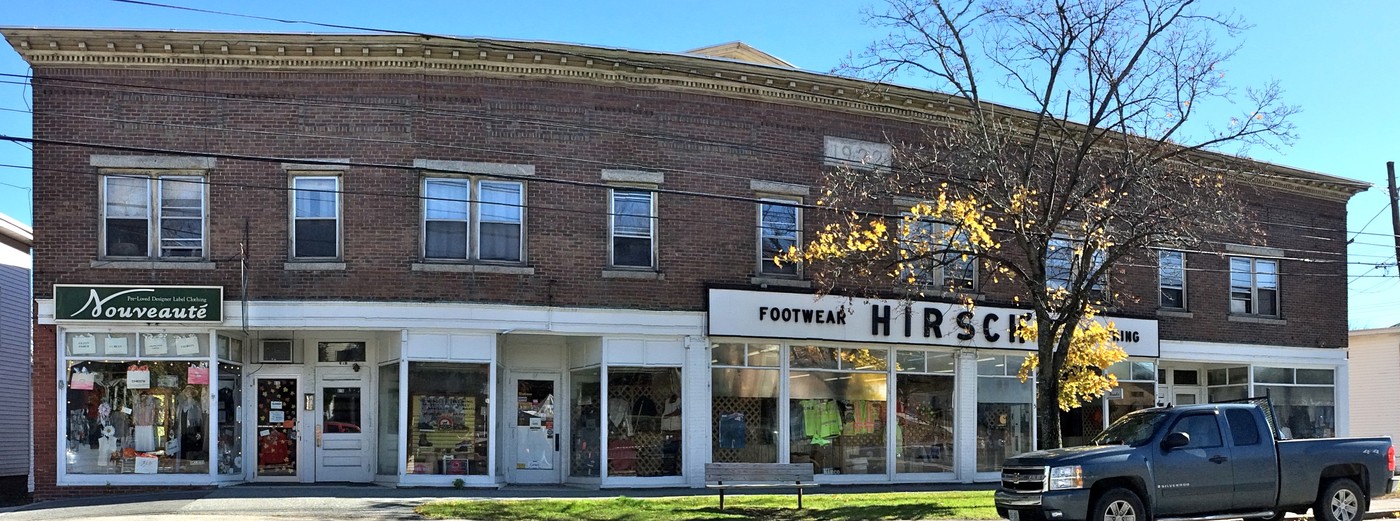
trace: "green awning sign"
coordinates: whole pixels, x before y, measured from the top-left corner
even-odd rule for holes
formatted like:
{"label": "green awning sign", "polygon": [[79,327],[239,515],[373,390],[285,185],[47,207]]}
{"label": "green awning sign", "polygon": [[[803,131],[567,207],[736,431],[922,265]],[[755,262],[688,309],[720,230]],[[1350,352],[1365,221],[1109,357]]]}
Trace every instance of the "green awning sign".
{"label": "green awning sign", "polygon": [[177,323],[200,322],[222,322],[223,287],[213,286],[118,286],[54,285],[55,320],[64,321],[173,322]]}

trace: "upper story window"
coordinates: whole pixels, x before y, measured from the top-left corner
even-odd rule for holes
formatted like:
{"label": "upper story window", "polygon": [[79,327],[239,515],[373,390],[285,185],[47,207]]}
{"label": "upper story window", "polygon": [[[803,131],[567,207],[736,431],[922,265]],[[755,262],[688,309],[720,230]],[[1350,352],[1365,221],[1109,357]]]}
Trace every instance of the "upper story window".
{"label": "upper story window", "polygon": [[611,258],[610,263],[613,267],[629,268],[656,268],[655,241],[656,215],[655,192],[641,189],[615,188],[611,190],[610,211]]}
{"label": "upper story window", "polygon": [[1159,267],[1160,307],[1170,309],[1186,309],[1185,290],[1185,252],[1168,250],[1158,251]]}
{"label": "upper story window", "polygon": [[425,259],[444,261],[466,261],[473,260],[519,262],[523,260],[523,183],[509,181],[479,180],[463,177],[425,177],[423,183],[424,204],[423,223],[423,255]]}
{"label": "upper story window", "polygon": [[906,266],[905,280],[913,279],[914,284],[924,286],[935,286],[942,290],[971,292],[977,290],[977,261],[973,255],[941,251],[948,242],[965,247],[970,246],[970,239],[964,231],[952,232],[947,225],[930,220],[919,220],[910,224],[903,247],[909,251],[910,259]]}
{"label": "upper story window", "polygon": [[207,207],[206,184],[203,175],[192,175],[188,172],[135,171],[105,174],[102,178],[102,255],[107,258],[152,258],[168,260],[198,259],[206,257],[206,225]]}
{"label": "upper story window", "polygon": [[1245,257],[1230,257],[1230,312],[1236,314],[1244,314],[1268,316],[1279,316],[1279,290],[1278,261]]}
{"label": "upper story window", "polygon": [[799,275],[798,264],[791,262],[785,262],[780,266],[774,263],[774,257],[797,245],[801,234],[800,199],[787,199],[765,198],[758,204],[759,216],[759,273],[765,275],[778,275],[795,276]]}
{"label": "upper story window", "polygon": [[291,237],[293,259],[334,259],[340,257],[340,178],[336,176],[294,176],[292,180],[293,197],[292,210],[293,223]]}
{"label": "upper story window", "polygon": [[[1068,288],[1078,268],[1075,263],[1080,259],[1079,249],[1081,241],[1064,237],[1054,237],[1049,242],[1049,249],[1046,253],[1045,263],[1047,287],[1053,289]],[[1094,252],[1091,259],[1092,265],[1084,268],[1089,272],[1097,271],[1105,261],[1105,254],[1101,249]],[[1091,293],[1101,297],[1106,285],[1106,277],[1100,276],[1093,281],[1090,288]]]}

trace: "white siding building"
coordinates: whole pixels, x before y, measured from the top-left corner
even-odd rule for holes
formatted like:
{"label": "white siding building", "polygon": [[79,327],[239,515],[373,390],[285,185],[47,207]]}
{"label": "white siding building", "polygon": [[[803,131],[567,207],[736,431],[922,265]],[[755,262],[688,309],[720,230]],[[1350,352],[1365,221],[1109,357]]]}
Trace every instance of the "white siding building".
{"label": "white siding building", "polygon": [[30,379],[32,362],[31,307],[31,247],[33,238],[32,229],[0,213],[0,501],[27,495],[32,489],[31,473],[32,463],[32,433]]}
{"label": "white siding building", "polygon": [[1349,353],[1351,410],[1349,435],[1354,436],[1389,436],[1393,439],[1400,437],[1400,411],[1397,411],[1396,397],[1400,395],[1400,338],[1400,327],[1350,331]]}

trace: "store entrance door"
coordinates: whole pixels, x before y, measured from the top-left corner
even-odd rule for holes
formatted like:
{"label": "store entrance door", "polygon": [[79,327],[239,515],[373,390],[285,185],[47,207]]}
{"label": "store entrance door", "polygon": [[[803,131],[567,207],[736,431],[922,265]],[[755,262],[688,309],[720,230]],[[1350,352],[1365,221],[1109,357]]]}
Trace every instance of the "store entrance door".
{"label": "store entrance door", "polygon": [[560,400],[559,395],[561,379],[559,373],[513,373],[508,384],[515,397],[515,404],[508,409],[510,415],[507,421],[508,442],[506,459],[509,482],[527,484],[561,484],[563,466],[560,456],[560,438],[566,434],[559,432],[563,422],[556,422],[556,403]]}
{"label": "store entrance door", "polygon": [[256,398],[256,456],[255,479],[259,481],[298,481],[299,462],[298,453],[299,444],[298,417],[300,379],[295,376],[258,377],[255,382]]}
{"label": "store entrance door", "polygon": [[371,456],[364,402],[367,393],[366,384],[362,379],[331,379],[323,376],[318,378],[317,391],[318,411],[315,430],[315,448],[316,482],[368,482],[372,480]]}

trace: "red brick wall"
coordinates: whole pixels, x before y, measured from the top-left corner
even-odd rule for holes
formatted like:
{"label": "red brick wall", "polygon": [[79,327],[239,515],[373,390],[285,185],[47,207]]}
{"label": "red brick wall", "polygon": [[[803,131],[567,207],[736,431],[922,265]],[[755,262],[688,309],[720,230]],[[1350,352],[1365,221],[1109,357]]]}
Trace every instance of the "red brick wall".
{"label": "red brick wall", "polygon": [[[636,168],[666,172],[665,189],[750,197],[749,178],[814,185],[826,135],[878,141],[917,138],[920,129],[909,123],[794,106],[690,94],[557,82],[393,74],[39,70],[35,83],[35,136],[163,149],[291,158],[346,158],[365,164],[411,165],[414,158],[534,164],[537,178],[599,183],[601,168]],[[236,256],[247,224],[251,299],[305,299],[486,302],[671,310],[702,310],[705,284],[747,284],[755,267],[755,208],[749,203],[671,194],[658,195],[661,281],[601,278],[607,258],[606,190],[593,187],[527,181],[527,244],[534,276],[411,271],[419,255],[419,177],[406,169],[353,167],[344,175],[343,271],[286,271],[288,215],[287,176],[278,163],[221,159],[210,174],[210,255],[219,266],[213,271],[101,269],[90,267],[98,250],[97,176],[89,155],[140,153],[40,144],[35,149],[35,287],[38,298],[48,298],[53,283],[219,284],[234,298],[242,292]],[[1162,338],[1226,342],[1336,347],[1345,346],[1345,265],[1283,262],[1282,302],[1287,325],[1229,322],[1227,259],[1204,254],[1190,254],[1188,279],[1192,319],[1163,318]],[[1345,204],[1261,189],[1256,197],[1260,220],[1343,230]],[[1311,239],[1328,231],[1268,225],[1266,238],[1233,237],[1221,241],[1286,248],[1291,256],[1332,259],[1345,248],[1340,241]],[[1114,288],[1124,295],[1117,311],[1131,316],[1156,315],[1156,269],[1129,266]],[[199,97],[129,93],[130,88],[45,81],[44,76],[189,90]],[[989,288],[988,302],[1010,302],[1003,289]],[[650,139],[616,132],[678,136],[678,140]],[[284,103],[258,102],[258,96],[274,96]],[[1156,265],[1150,254],[1135,264]],[[696,140],[739,144],[730,148]],[[402,110],[368,110],[366,104]],[[808,230],[817,218],[807,211]]]}

